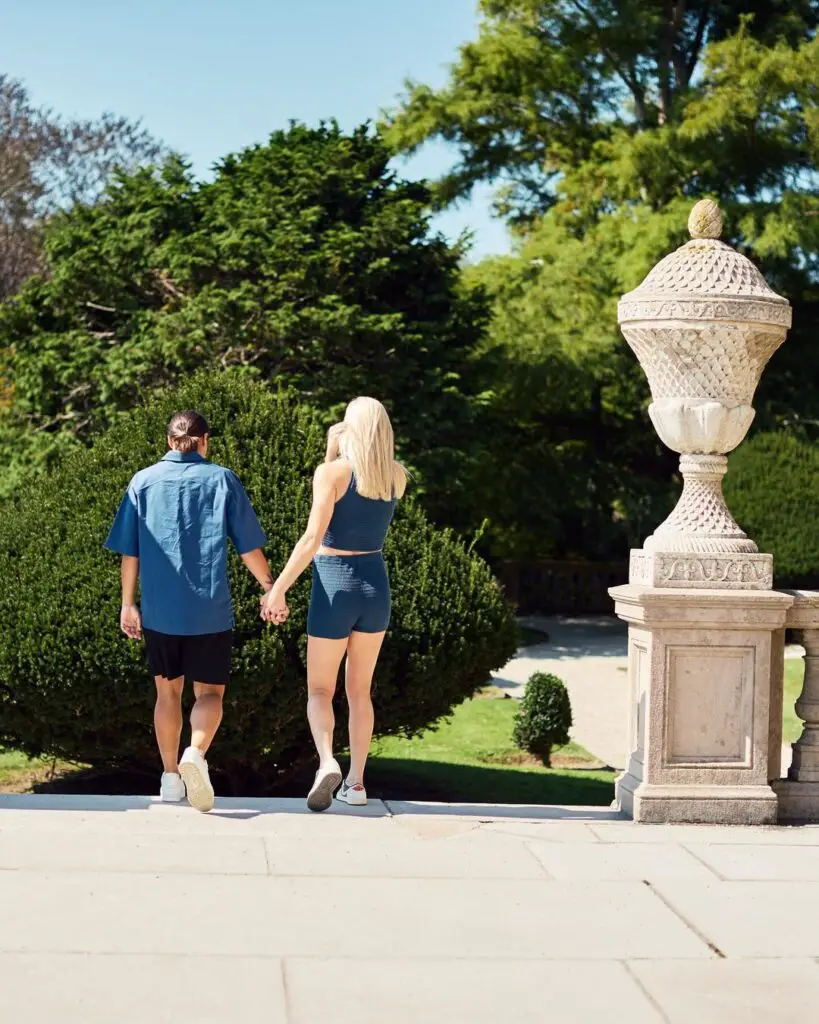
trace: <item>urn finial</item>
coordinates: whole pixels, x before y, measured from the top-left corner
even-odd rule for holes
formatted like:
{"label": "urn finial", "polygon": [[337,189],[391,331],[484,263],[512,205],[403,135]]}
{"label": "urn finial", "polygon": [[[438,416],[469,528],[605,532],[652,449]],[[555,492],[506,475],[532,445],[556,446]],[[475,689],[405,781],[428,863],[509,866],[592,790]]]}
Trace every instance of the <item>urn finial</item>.
{"label": "urn finial", "polygon": [[682,587],[706,583],[711,588],[770,589],[773,583],[771,555],[761,554],[732,517],[723,497],[721,481],[727,467],[726,455],[743,440],[754,417],[753,396],[763,368],[783,341],[792,319],[788,300],[776,294],[751,260],[721,240],[722,216],[715,200],[703,199],[693,206],[687,223],[692,238],[659,261],[642,283],[619,301],[618,318],[623,334],[647,374],[652,397],[648,413],[661,440],[682,456],[683,492],[675,510],[655,531],[635,558],[630,582]]}
{"label": "urn finial", "polygon": [[722,232],[723,221],[721,212],[716,202],[710,199],[704,199],[697,202],[692,209],[688,219],[688,229],[692,239],[702,238],[719,239]]}

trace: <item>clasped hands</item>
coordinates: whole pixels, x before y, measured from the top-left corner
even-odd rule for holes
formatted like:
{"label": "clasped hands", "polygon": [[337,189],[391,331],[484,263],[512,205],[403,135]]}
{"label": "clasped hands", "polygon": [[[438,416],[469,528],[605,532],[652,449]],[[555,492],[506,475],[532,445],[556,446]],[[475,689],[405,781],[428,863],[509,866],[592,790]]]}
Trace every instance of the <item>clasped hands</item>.
{"label": "clasped hands", "polygon": [[284,624],[289,616],[289,608],[286,602],[286,593],[274,585],[267,593],[260,598],[260,613],[263,620],[277,625]]}

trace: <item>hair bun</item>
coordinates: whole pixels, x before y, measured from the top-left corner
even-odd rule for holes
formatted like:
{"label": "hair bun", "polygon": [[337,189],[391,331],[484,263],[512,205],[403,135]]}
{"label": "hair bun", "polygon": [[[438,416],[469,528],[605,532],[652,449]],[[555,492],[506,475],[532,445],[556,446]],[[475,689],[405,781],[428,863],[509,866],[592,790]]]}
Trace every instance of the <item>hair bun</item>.
{"label": "hair bun", "polygon": [[196,449],[198,442],[210,432],[209,425],[203,416],[195,410],[185,410],[175,413],[171,418],[167,427],[167,435],[173,443],[172,447],[176,450],[184,453],[188,453]]}

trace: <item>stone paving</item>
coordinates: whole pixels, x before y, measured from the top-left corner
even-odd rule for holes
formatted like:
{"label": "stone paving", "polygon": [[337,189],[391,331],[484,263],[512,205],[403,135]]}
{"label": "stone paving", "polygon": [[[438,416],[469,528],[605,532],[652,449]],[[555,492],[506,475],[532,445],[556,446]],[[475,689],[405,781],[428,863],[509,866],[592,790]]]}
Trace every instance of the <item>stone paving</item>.
{"label": "stone paving", "polygon": [[819,826],[785,829],[634,825],[605,808],[476,807],[373,802],[364,812],[342,807],[318,816],[304,811],[302,801],[222,799],[209,816],[138,797],[0,796],[0,1020],[5,1024],[256,1024],[481,1024],[485,1022],[602,1024],[784,1024],[811,1019],[819,1010]]}

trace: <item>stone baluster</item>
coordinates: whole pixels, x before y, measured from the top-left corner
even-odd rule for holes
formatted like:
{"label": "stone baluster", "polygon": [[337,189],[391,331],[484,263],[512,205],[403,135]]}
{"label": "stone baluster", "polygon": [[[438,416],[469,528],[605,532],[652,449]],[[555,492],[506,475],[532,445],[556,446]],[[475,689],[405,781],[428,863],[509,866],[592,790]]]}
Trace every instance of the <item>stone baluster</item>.
{"label": "stone baluster", "polygon": [[819,782],[819,622],[815,628],[799,630],[799,639],[806,651],[804,684],[802,692],[796,703],[796,713],[804,721],[804,728],[801,736],[794,746],[792,764],[789,777],[798,781]]}
{"label": "stone baluster", "polygon": [[793,747],[792,760],[787,779],[780,780],[775,786],[779,799],[779,816],[781,821],[819,821],[819,592],[791,591],[795,601],[788,613],[787,624],[796,634],[805,651],[804,664],[805,668],[803,688],[795,706],[796,713],[803,722],[803,731]]}

